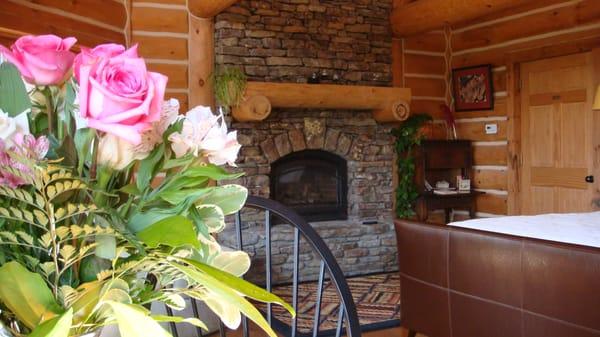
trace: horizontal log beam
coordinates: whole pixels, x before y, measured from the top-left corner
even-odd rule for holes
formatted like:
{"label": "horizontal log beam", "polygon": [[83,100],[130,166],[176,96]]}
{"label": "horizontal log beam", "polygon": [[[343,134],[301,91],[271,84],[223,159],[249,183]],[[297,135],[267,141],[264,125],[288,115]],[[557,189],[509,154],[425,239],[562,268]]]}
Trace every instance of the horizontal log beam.
{"label": "horizontal log beam", "polygon": [[395,36],[402,37],[418,34],[441,28],[447,25],[453,25],[505,10],[510,8],[526,4],[531,0],[472,0],[468,1],[462,0],[419,0],[395,7],[392,12],[391,17],[392,28]]}
{"label": "horizontal log beam", "polygon": [[191,13],[196,16],[200,18],[212,18],[238,1],[239,0],[188,0],[188,8]]}
{"label": "horizontal log beam", "polygon": [[353,86],[343,85],[321,84],[276,83],[260,82],[248,82],[244,100],[238,107],[234,108],[234,117],[241,121],[258,121],[267,117],[271,108],[330,109],[363,110],[372,110],[377,121],[382,122],[396,122],[406,120],[410,114],[411,89],[406,88]]}

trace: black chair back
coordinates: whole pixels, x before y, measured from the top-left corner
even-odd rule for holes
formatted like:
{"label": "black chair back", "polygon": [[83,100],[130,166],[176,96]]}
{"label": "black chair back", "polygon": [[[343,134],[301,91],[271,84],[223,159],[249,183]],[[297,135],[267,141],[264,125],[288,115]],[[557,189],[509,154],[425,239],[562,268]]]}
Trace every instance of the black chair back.
{"label": "black chair back", "polygon": [[[269,324],[281,335],[288,337],[298,337],[307,336],[316,337],[321,336],[320,329],[322,322],[322,303],[324,286],[325,282],[330,282],[334,287],[339,298],[339,306],[335,331],[333,335],[339,337],[343,334],[349,337],[361,337],[360,325],[353,298],[343,273],[334,256],[323,240],[314,229],[299,215],[291,209],[275,201],[266,198],[249,196],[243,210],[235,214],[235,248],[242,251],[245,247],[244,243],[245,223],[243,217],[249,210],[255,210],[250,214],[264,213],[264,220],[265,280],[265,288],[269,291],[273,291],[272,264],[272,231],[273,227],[287,224],[292,226],[293,232],[292,263],[293,267],[291,287],[292,291],[292,299],[290,303],[297,312],[299,307],[300,263],[301,239],[305,240],[319,261],[319,268],[312,326],[310,333],[298,331],[298,316],[291,320],[291,326],[287,329],[281,329],[281,324],[274,326],[275,320],[272,305],[266,304],[264,313]],[[248,337],[250,333],[247,318],[242,317],[242,337]],[[199,318],[199,308],[196,300],[191,299],[191,304],[193,315]],[[176,324],[171,323],[170,328],[174,337],[179,337]],[[226,337],[226,329],[221,322],[219,331],[221,337]],[[204,337],[200,328],[195,329],[197,337]],[[172,310],[166,306],[167,314],[173,315]]]}

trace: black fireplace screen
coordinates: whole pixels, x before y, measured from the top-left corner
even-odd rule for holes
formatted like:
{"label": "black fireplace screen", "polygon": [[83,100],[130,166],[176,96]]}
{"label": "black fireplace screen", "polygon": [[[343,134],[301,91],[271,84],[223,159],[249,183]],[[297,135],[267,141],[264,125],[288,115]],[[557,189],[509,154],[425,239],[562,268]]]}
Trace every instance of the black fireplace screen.
{"label": "black fireplace screen", "polygon": [[334,154],[319,150],[307,150],[292,153],[281,158],[271,165],[271,198],[280,202],[294,209],[309,221],[343,220],[347,218],[347,165],[346,160]]}

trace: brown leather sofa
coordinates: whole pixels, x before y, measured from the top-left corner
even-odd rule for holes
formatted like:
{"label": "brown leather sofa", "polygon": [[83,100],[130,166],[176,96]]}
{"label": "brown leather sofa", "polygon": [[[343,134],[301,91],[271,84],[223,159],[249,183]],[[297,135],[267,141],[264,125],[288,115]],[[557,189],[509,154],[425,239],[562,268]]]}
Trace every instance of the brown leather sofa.
{"label": "brown leather sofa", "polygon": [[402,325],[413,333],[417,332],[433,337],[583,337],[600,336],[600,249],[457,228],[397,220],[396,224],[401,282],[401,307]]}

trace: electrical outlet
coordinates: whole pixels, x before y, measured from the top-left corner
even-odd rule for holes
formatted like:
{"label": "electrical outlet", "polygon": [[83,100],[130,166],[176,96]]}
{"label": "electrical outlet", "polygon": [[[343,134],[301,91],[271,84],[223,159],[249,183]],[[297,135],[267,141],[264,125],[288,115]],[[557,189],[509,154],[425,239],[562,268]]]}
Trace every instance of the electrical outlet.
{"label": "electrical outlet", "polygon": [[498,125],[496,124],[486,124],[485,127],[485,133],[488,134],[497,134],[498,132]]}

